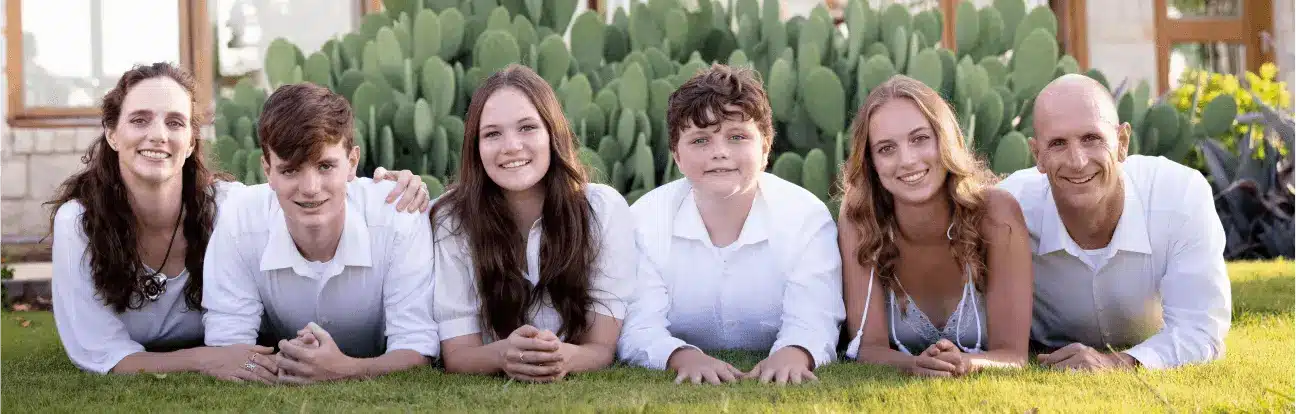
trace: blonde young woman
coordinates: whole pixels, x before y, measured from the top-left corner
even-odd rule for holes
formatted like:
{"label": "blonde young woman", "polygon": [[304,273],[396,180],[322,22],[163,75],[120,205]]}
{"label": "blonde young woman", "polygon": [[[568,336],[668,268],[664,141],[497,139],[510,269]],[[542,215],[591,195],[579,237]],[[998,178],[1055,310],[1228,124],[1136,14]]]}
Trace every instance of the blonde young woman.
{"label": "blonde young woman", "polygon": [[990,366],[1022,367],[1027,357],[1033,283],[1028,235],[1020,207],[1009,193],[992,186],[994,177],[964,144],[964,139],[951,108],[936,92],[915,80],[899,74],[873,90],[858,112],[852,128],[853,141],[850,159],[843,168],[843,199],[839,223],[840,246],[844,268],[844,288],[849,330],[854,336],[846,355],[863,363],[887,365],[915,375],[948,377],[958,376]]}

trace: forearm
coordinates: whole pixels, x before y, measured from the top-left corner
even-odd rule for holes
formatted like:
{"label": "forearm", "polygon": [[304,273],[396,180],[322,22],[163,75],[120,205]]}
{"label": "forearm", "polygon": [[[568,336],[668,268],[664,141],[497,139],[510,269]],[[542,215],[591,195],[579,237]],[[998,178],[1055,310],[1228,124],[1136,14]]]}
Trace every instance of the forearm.
{"label": "forearm", "polygon": [[886,346],[877,346],[863,345],[860,349],[857,360],[862,363],[889,366],[902,371],[909,371],[914,364],[915,357],[893,349]]}
{"label": "forearm", "polygon": [[385,375],[393,372],[404,371],[418,366],[430,364],[428,358],[415,351],[406,349],[400,349],[391,351],[377,357],[353,359],[352,378],[370,378]]}
{"label": "forearm", "polygon": [[1027,359],[1027,353],[1008,349],[996,349],[977,354],[963,353],[962,355],[969,363],[969,367],[975,371],[987,368],[1021,368],[1026,365]]}
{"label": "forearm", "polygon": [[114,374],[161,373],[197,371],[197,359],[203,348],[191,348],[169,352],[137,352],[129,355],[122,359],[109,371]]}
{"label": "forearm", "polygon": [[505,362],[502,356],[501,348],[505,343],[498,341],[489,344],[476,346],[460,346],[450,347],[443,343],[442,356],[445,369],[448,373],[491,374],[502,372]]}
{"label": "forearm", "polygon": [[596,370],[604,368],[608,366],[612,363],[615,352],[615,345],[598,343],[591,343],[579,345],[567,343],[560,345],[564,352],[569,352],[569,365],[566,370],[569,372],[580,372]]}

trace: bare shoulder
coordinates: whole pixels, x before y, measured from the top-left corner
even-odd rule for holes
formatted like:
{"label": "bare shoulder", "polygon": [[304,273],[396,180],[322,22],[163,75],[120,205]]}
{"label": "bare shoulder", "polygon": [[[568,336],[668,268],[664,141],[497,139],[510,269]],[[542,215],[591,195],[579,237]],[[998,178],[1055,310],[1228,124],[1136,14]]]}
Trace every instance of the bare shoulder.
{"label": "bare shoulder", "polygon": [[[988,187],[984,190],[985,208],[985,215],[981,225],[985,235],[992,237],[1002,236],[1022,231],[1026,234],[1026,225],[1022,209],[1016,198],[1007,190],[997,187]],[[1007,228],[1010,232],[1006,233]]]}

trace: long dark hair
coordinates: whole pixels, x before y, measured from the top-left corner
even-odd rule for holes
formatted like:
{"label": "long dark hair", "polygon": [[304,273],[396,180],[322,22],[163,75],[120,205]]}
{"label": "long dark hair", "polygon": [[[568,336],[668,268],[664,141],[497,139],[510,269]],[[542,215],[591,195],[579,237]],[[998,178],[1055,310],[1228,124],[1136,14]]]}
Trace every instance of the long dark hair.
{"label": "long dark hair", "polygon": [[[599,248],[592,220],[594,214],[584,192],[587,174],[577,155],[574,137],[554,92],[544,80],[526,66],[512,65],[490,76],[474,93],[468,110],[461,153],[465,157],[461,163],[457,181],[435,204],[430,213],[436,229],[440,210],[446,209],[445,218],[458,224],[452,231],[466,233],[478,286],[482,328],[502,339],[524,324],[529,310],[547,295],[562,319],[562,327],[556,334],[574,341],[585,334],[590,324],[585,315],[593,300],[589,291],[591,274]],[[525,247],[526,235],[520,234],[511,217],[501,188],[488,177],[479,156],[478,137],[482,111],[486,100],[495,92],[504,88],[516,88],[525,94],[536,108],[550,135],[551,164],[540,184],[546,186],[541,218],[540,277],[534,290],[521,272],[526,270]]]}
{"label": "long dark hair", "polygon": [[145,301],[140,282],[143,266],[138,255],[137,218],[129,207],[128,190],[120,173],[118,154],[107,143],[106,133],[116,128],[126,95],[139,81],[166,76],[181,85],[190,95],[191,105],[190,123],[194,145],[193,151],[182,167],[183,188],[182,192],[183,236],[187,243],[185,263],[189,276],[184,292],[188,309],[201,310],[203,260],[215,216],[216,204],[213,182],[226,175],[215,175],[205,166],[203,142],[199,134],[205,118],[195,97],[195,81],[190,73],[171,64],[159,62],[148,66],[136,66],[124,73],[114,88],[105,95],[101,104],[101,124],[105,132],[91,145],[81,160],[86,166],[61,184],[54,199],[44,204],[53,205],[50,222],[52,231],[58,208],[69,201],[77,201],[85,208],[80,224],[88,238],[88,248],[93,284],[105,303],[119,313],[143,307]]}

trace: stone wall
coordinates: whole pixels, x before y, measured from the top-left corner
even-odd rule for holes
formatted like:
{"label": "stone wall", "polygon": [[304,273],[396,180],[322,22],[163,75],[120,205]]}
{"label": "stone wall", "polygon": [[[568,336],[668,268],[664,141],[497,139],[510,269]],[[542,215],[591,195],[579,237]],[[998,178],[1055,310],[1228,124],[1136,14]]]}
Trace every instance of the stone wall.
{"label": "stone wall", "polygon": [[0,190],[0,223],[4,237],[10,239],[16,236],[44,236],[48,231],[49,212],[41,205],[52,197],[59,184],[82,166],[80,157],[101,132],[101,127],[89,128],[68,128],[46,129],[8,128],[3,137],[3,155],[0,159],[0,177],[4,178]]}

